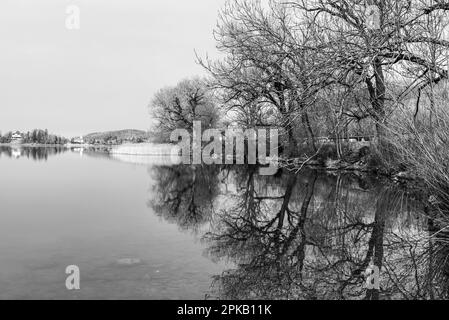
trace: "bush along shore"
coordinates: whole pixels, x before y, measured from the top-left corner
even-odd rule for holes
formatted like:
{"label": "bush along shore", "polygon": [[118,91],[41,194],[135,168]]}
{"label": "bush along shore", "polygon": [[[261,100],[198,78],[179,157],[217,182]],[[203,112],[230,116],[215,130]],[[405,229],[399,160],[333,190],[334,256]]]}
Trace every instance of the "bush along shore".
{"label": "bush along shore", "polygon": [[303,153],[297,157],[287,158],[282,155],[280,161],[283,167],[293,171],[297,171],[306,168],[321,170],[332,172],[352,172],[356,174],[367,174],[387,178],[393,181],[407,184],[410,182],[423,184],[423,180],[415,174],[412,166],[406,166],[402,161],[393,161],[387,158],[380,152],[375,144],[370,145],[357,143],[347,143],[340,158],[338,155],[334,144],[326,144],[319,146],[316,152],[311,151]]}

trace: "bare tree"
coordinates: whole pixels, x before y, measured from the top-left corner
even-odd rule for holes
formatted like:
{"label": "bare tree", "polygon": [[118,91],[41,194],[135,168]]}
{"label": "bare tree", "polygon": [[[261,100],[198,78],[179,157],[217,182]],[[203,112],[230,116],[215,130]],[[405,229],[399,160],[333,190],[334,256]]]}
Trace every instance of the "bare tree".
{"label": "bare tree", "polygon": [[205,80],[196,78],[182,81],[174,87],[168,87],[160,90],[154,97],[149,107],[152,115],[156,123],[153,129],[155,136],[160,140],[165,142],[169,141],[170,134],[173,130],[182,128],[190,131],[193,127],[193,121],[201,121],[203,128],[209,128],[215,126],[219,119],[219,108],[212,94],[208,89]]}
{"label": "bare tree", "polygon": [[[313,44],[315,30],[303,24],[289,7],[272,0],[266,10],[259,2],[243,0],[229,3],[221,13],[215,35],[219,50],[225,54],[225,58],[220,61],[199,60],[215,79],[214,84],[223,94],[223,98],[229,110],[239,113],[255,112],[263,114],[258,119],[267,118],[267,113],[275,111],[276,115],[274,124],[285,129],[289,150],[288,155],[295,154],[297,123],[302,124],[312,148],[316,151],[314,135],[309,117],[309,112],[315,101],[316,92],[326,83],[318,72],[326,70],[316,68],[312,51],[306,49]],[[265,125],[264,121],[257,121],[256,125]]]}
{"label": "bare tree", "polygon": [[[385,124],[392,111],[410,93],[436,83],[449,76],[444,62],[429,55],[424,55],[421,49],[422,45],[431,45],[433,52],[449,47],[449,42],[441,38],[441,33],[422,31],[429,30],[428,25],[430,14],[433,20],[439,20],[449,8],[448,1],[404,0],[374,0],[370,1],[352,0],[339,1],[327,0],[290,1],[292,8],[301,12],[316,29],[320,31],[319,36],[315,38],[317,58],[327,62],[333,61],[333,72],[339,75],[338,79],[348,79],[345,84],[355,88],[363,88],[368,91],[371,107],[369,111],[376,124],[378,137],[382,139],[385,135]],[[372,25],[366,13],[374,9],[374,22]],[[409,72],[413,68],[414,72]]]}

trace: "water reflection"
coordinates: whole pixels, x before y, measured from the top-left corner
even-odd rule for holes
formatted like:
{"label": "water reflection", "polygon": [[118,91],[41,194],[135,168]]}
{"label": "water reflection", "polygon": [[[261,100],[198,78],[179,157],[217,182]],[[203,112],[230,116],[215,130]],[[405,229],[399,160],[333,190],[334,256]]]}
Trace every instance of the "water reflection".
{"label": "water reflection", "polygon": [[19,158],[23,157],[37,161],[47,161],[50,156],[54,156],[68,151],[67,147],[61,146],[35,147],[31,147],[23,146],[17,145],[19,146],[0,146],[0,156],[5,156],[11,158],[19,159]]}
{"label": "water reflection", "polygon": [[[122,233],[133,237],[143,215],[151,220],[141,229],[142,245],[135,254],[137,237],[124,248],[117,244],[111,245],[110,257],[137,257],[142,261],[157,261],[144,275],[129,273],[125,275],[137,278],[136,283],[142,283],[141,278],[163,268],[172,270],[147,285],[153,289],[152,297],[161,297],[160,291],[167,289],[163,297],[173,297],[184,287],[183,297],[190,297],[189,292],[195,291],[195,298],[202,297],[210,284],[209,296],[222,299],[447,299],[449,294],[449,244],[448,209],[441,202],[436,209],[427,202],[425,192],[413,190],[371,177],[351,174],[330,174],[304,170],[297,175],[280,170],[275,176],[260,176],[255,166],[162,166],[163,158],[145,158],[130,156],[111,157],[108,148],[69,148],[59,147],[37,148],[0,146],[0,157],[44,160],[70,150],[86,157],[61,157],[61,162],[51,160],[47,163],[51,177],[47,172],[24,166],[2,166],[3,195],[2,225],[15,224],[2,230],[3,242],[15,249],[7,230],[18,230],[30,210],[40,209],[40,215],[33,215],[38,226],[34,231],[44,230],[53,220],[57,226],[45,233],[50,235],[57,230],[72,230],[76,235],[80,228],[66,229],[66,218],[61,229],[57,224],[63,212],[83,226],[97,226],[100,234],[105,231],[104,223],[111,223],[112,233],[108,235],[105,247],[110,245],[111,234],[122,241]],[[380,290],[367,290],[363,273],[371,263],[381,267]],[[126,166],[113,166],[111,159],[134,164],[148,165],[152,186],[147,200],[143,190],[148,184],[145,167],[131,170]],[[150,211],[179,228],[157,223],[145,215]],[[67,194],[90,200],[82,203],[87,213],[83,219],[77,198],[70,204],[71,198]],[[32,198],[39,191],[33,202],[20,201],[24,194]],[[104,249],[103,244],[87,245],[96,250]],[[122,198],[124,185],[133,187]],[[198,249],[199,253],[201,259],[190,259]],[[203,242],[193,244],[192,234]],[[48,193],[61,201],[47,200]],[[136,284],[131,282],[128,290],[135,290]],[[39,225],[40,218],[47,216],[46,222]],[[53,177],[59,177],[51,182],[41,183]],[[11,259],[4,258],[3,269]],[[60,188],[61,178],[65,179],[64,188]],[[33,243],[44,236],[39,233]],[[76,165],[67,171],[68,163]],[[2,258],[8,252],[4,246]],[[72,182],[80,177],[79,184]]]}
{"label": "water reflection", "polygon": [[155,196],[149,200],[148,205],[154,209],[155,213],[168,221],[177,223],[181,229],[189,229],[197,231],[202,226],[211,219],[213,210],[213,202],[219,192],[218,184],[219,182],[218,178],[219,168],[212,166],[175,166],[171,167],[152,167],[149,169],[153,179],[156,183],[153,188]]}
{"label": "water reflection", "polygon": [[[272,177],[258,176],[256,168],[240,166],[232,168],[179,166],[175,167],[153,167],[152,172],[156,181],[156,198],[148,202],[158,214],[169,221],[176,222],[181,228],[194,230],[210,221],[209,229],[200,235],[207,246],[207,256],[216,261],[225,261],[233,266],[213,279],[211,295],[221,299],[442,299],[448,297],[448,276],[449,232],[445,231],[448,219],[438,211],[426,207],[416,194],[397,185],[367,177],[358,177],[354,175],[329,175],[313,171],[304,171],[296,175],[284,172]],[[366,290],[364,272],[371,263],[381,268],[380,289]]]}

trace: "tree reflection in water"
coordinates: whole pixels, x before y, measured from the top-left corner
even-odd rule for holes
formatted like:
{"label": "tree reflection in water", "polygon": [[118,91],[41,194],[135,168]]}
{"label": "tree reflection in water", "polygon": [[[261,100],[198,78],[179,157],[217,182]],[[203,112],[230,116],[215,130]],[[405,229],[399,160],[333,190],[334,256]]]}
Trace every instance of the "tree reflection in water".
{"label": "tree reflection in water", "polygon": [[[222,168],[206,166],[153,167],[157,196],[150,204],[158,214],[170,221],[176,222],[181,228],[198,231],[198,227],[210,222],[209,231],[201,234],[208,247],[207,252],[212,259],[228,261],[233,267],[214,278],[211,291],[212,295],[222,299],[442,299],[448,296],[448,283],[449,232],[445,231],[448,219],[437,211],[425,207],[405,189],[390,183],[382,183],[374,179],[359,178],[354,175],[328,175],[314,171],[303,171],[299,174],[281,173],[274,177],[258,176],[256,168],[242,166]],[[380,267],[380,290],[367,290],[365,284],[364,272],[370,264]]]}
{"label": "tree reflection in water", "polygon": [[196,230],[210,220],[213,210],[213,202],[218,193],[218,176],[219,168],[211,166],[179,166],[175,167],[153,167],[149,169],[153,179],[157,182],[154,187],[154,192],[155,198],[151,199],[148,203],[155,211],[159,215],[171,222],[175,222],[183,229],[191,229]]}
{"label": "tree reflection in water", "polygon": [[0,146],[0,156],[4,155],[5,156],[11,158],[15,158],[26,157],[27,159],[31,159],[37,161],[47,161],[49,156],[57,155],[68,151],[67,147],[61,146],[32,147],[22,146],[18,145],[13,147],[9,146]]}

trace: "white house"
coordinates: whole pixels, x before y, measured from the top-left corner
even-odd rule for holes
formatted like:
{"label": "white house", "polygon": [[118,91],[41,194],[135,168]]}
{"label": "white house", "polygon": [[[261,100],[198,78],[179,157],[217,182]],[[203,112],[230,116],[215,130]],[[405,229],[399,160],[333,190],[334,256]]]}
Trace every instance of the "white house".
{"label": "white house", "polygon": [[73,139],[73,143],[78,144],[84,144],[84,140],[82,136],[78,137],[80,138],[75,138]]}
{"label": "white house", "polygon": [[14,143],[19,143],[21,142],[23,138],[21,134],[19,133],[21,132],[15,132],[11,137],[11,142]]}

